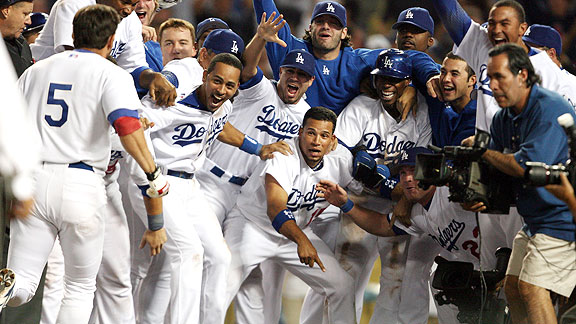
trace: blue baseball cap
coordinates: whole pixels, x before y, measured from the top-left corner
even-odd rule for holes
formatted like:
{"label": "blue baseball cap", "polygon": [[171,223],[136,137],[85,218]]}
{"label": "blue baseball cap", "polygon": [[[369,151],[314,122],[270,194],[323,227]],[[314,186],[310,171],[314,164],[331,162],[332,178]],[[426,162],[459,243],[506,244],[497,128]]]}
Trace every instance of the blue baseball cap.
{"label": "blue baseball cap", "polygon": [[434,22],[428,10],[424,8],[417,7],[413,7],[405,10],[400,13],[398,17],[397,22],[391,27],[394,29],[398,29],[399,26],[403,24],[410,24],[415,26],[423,30],[428,31],[433,37],[434,33]]}
{"label": "blue baseball cap", "polygon": [[280,67],[290,67],[299,69],[311,76],[315,76],[315,60],[312,54],[302,49],[297,49],[289,52],[284,59]]}
{"label": "blue baseball cap", "polygon": [[229,53],[234,55],[241,59],[244,48],[244,42],[241,37],[229,29],[218,29],[211,32],[207,37],[204,42],[203,47],[209,49],[218,54],[221,53]]}
{"label": "blue baseball cap", "polygon": [[422,147],[412,147],[407,149],[402,152],[395,158],[393,163],[391,169],[392,174],[397,174],[403,166],[416,166],[416,158],[418,154],[433,154],[434,152],[428,148]]}
{"label": "blue baseball cap", "polygon": [[525,42],[537,45],[555,49],[557,54],[560,55],[562,50],[562,40],[560,35],[558,31],[552,27],[546,25],[536,24],[532,24],[526,31],[522,38]]}
{"label": "blue baseball cap", "polygon": [[342,27],[346,27],[347,23],[346,10],[340,3],[332,1],[324,1],[316,4],[313,11],[312,16],[311,22],[315,20],[318,16],[325,15],[331,15],[337,18],[340,23],[341,23]]}
{"label": "blue baseball cap", "polygon": [[208,18],[199,23],[196,28],[196,41],[198,41],[202,34],[207,31],[209,30],[220,29],[229,29],[229,27],[227,23],[222,20],[218,18],[215,18],[211,17],[213,18]]}
{"label": "blue baseball cap", "polygon": [[412,73],[412,63],[409,57],[404,51],[396,49],[384,49],[378,56],[376,61],[376,65],[375,69],[371,71],[371,75],[378,75],[391,77],[401,79],[406,79],[411,77]]}
{"label": "blue baseball cap", "polygon": [[40,31],[44,26],[49,16],[47,14],[40,12],[30,13],[31,24],[26,26],[23,31],[23,33],[31,32],[36,31]]}

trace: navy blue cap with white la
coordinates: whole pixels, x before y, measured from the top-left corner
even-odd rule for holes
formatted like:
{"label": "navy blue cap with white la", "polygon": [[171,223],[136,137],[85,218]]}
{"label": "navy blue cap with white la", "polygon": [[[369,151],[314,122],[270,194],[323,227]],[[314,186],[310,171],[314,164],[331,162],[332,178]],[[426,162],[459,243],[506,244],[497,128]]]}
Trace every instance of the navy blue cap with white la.
{"label": "navy blue cap with white la", "polygon": [[204,42],[203,47],[209,49],[218,54],[221,53],[229,53],[234,55],[241,59],[244,48],[244,42],[241,37],[229,29],[218,29],[211,32],[207,37]]}
{"label": "navy blue cap with white la", "polygon": [[386,49],[381,52],[378,56],[375,69],[371,71],[371,75],[378,75],[396,78],[399,79],[406,79],[411,77],[412,73],[412,63],[410,58],[404,51],[396,49]]}
{"label": "navy blue cap with white la", "polygon": [[408,149],[407,149],[402,152],[398,155],[394,161],[393,165],[391,167],[391,172],[394,174],[398,173],[403,166],[416,166],[416,158],[418,154],[432,154],[433,151],[427,148],[423,147],[413,147]]}
{"label": "navy blue cap with white la", "polygon": [[313,11],[311,22],[319,16],[324,15],[330,15],[336,17],[343,27],[347,27],[347,21],[346,10],[340,3],[332,1],[324,1],[316,4]]}
{"label": "navy blue cap with white la", "polygon": [[415,26],[423,30],[428,31],[433,37],[434,33],[434,22],[428,10],[424,8],[417,7],[413,7],[405,10],[400,13],[398,17],[397,22],[391,27],[394,29],[398,29],[399,26],[403,24],[410,24]]}
{"label": "navy blue cap with white la", "polygon": [[526,31],[522,38],[524,42],[530,43],[536,46],[541,46],[555,49],[557,54],[560,55],[562,51],[562,40],[560,35],[558,31],[552,27],[546,25],[536,24],[532,24]]}
{"label": "navy blue cap with white la", "polygon": [[221,19],[212,17],[208,18],[207,18],[198,24],[196,28],[196,41],[198,41],[204,32],[209,31],[207,30],[222,29],[229,29],[229,27],[227,23]]}
{"label": "navy blue cap with white la", "polygon": [[37,31],[41,30],[44,26],[49,16],[47,14],[40,12],[30,13],[31,24],[27,25],[26,26],[23,31],[25,33],[30,32]]}
{"label": "navy blue cap with white la", "polygon": [[289,52],[284,59],[280,67],[290,67],[299,69],[311,76],[315,76],[315,60],[312,54],[302,49],[297,49]]}

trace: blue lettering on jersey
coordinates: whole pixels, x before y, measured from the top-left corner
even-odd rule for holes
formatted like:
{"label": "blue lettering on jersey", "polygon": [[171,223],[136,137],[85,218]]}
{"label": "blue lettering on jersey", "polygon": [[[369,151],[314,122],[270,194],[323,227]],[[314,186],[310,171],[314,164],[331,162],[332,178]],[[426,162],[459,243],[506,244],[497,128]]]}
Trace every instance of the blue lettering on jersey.
{"label": "blue lettering on jersey", "polygon": [[415,142],[402,140],[398,141],[398,136],[395,135],[391,142],[387,142],[386,139],[382,139],[380,135],[376,133],[367,133],[363,135],[362,140],[363,144],[367,147],[367,151],[372,157],[377,158],[386,158],[408,149],[415,146]]}
{"label": "blue lettering on jersey", "polygon": [[269,105],[262,108],[262,113],[257,117],[257,121],[264,124],[254,127],[263,132],[265,132],[279,140],[282,140],[292,138],[296,136],[300,127],[300,124],[294,122],[288,121],[281,121],[280,118],[276,118],[276,109],[274,105]]}
{"label": "blue lettering on jersey", "polygon": [[228,114],[227,114],[222,117],[218,119],[213,120],[213,121],[209,128],[208,134],[207,146],[211,145],[212,143],[222,131],[224,126],[226,123],[228,119]]}
{"label": "blue lettering on jersey", "polygon": [[192,144],[197,143],[201,143],[204,136],[206,132],[206,128],[202,127],[197,128],[194,124],[188,123],[177,126],[174,129],[175,132],[179,132],[179,134],[173,135],[172,139],[176,141],[172,144],[179,145],[182,147]]}
{"label": "blue lettering on jersey", "polygon": [[449,225],[443,229],[437,228],[438,236],[430,234],[431,237],[440,245],[444,248],[449,251],[455,250],[459,250],[457,246],[456,247],[456,242],[463,232],[465,228],[465,222],[459,222],[454,219]]}
{"label": "blue lettering on jersey", "polygon": [[127,43],[123,43],[116,41],[114,41],[113,47],[110,53],[111,56],[116,59],[125,49]]}
{"label": "blue lettering on jersey", "polygon": [[323,198],[318,198],[317,195],[318,191],[315,189],[315,185],[311,185],[311,191],[303,193],[297,188],[292,188],[292,190],[288,197],[287,208],[294,212],[294,211],[304,208],[309,211],[314,210],[316,203],[324,202],[326,200]]}
{"label": "blue lettering on jersey", "polygon": [[490,79],[487,74],[487,66],[486,64],[482,64],[480,68],[480,75],[479,82],[480,86],[479,87],[482,92],[486,95],[493,96],[493,94],[490,88]]}

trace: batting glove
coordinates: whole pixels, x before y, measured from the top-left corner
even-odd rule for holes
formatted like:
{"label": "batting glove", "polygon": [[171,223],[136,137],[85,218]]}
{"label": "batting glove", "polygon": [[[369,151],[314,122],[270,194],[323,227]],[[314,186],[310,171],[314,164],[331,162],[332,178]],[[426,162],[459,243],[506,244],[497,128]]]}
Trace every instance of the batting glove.
{"label": "batting glove", "polygon": [[147,195],[152,198],[158,198],[164,196],[168,193],[170,186],[165,177],[161,174],[160,169],[157,165],[155,171],[151,173],[146,173],[147,178],[149,182],[149,187],[146,191]]}

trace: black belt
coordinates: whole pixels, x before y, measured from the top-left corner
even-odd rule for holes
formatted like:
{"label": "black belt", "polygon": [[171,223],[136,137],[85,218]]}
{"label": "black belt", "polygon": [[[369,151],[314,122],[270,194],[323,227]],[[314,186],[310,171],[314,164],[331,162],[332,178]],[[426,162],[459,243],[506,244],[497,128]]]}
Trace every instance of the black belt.
{"label": "black belt", "polygon": [[94,172],[94,171],[93,167],[83,162],[78,162],[74,163],[70,163],[68,166],[69,168],[73,168],[82,169]]}
{"label": "black belt", "polygon": [[167,173],[168,175],[185,179],[191,179],[195,176],[193,175],[195,174],[182,171],[168,170]]}
{"label": "black belt", "polygon": [[[240,186],[244,185],[248,179],[246,178],[234,176],[231,176],[229,180],[227,181],[236,184]],[[217,166],[215,166],[209,171],[218,177],[221,178],[225,173],[225,171]]]}

